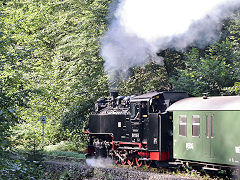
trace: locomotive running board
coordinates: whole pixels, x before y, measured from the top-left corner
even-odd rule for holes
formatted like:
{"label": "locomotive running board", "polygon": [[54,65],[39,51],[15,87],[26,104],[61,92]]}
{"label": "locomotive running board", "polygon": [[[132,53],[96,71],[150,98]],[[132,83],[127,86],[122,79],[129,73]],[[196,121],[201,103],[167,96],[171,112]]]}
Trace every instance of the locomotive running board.
{"label": "locomotive running board", "polygon": [[137,148],[127,147],[119,147],[118,149],[132,150],[140,150],[147,151],[148,149],[141,148]]}

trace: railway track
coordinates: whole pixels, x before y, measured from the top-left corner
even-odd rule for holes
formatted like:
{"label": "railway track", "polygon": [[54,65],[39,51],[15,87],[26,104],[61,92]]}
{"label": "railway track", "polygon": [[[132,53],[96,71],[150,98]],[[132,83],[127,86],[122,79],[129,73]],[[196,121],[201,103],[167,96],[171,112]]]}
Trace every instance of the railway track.
{"label": "railway track", "polygon": [[113,164],[112,165],[113,161],[104,159],[93,159],[89,163],[89,161],[83,158],[78,158],[63,156],[46,156],[44,163],[45,168],[49,174],[55,174],[55,176],[60,175],[67,172],[71,172],[72,179],[77,179],[81,177],[80,179],[130,179],[128,180],[135,179],[133,180],[140,179],[153,179],[151,180],[160,179],[201,179],[200,174],[174,172],[174,170],[167,169],[161,168],[162,169],[152,167],[148,168],[145,166],[141,167],[133,166],[131,167],[127,165],[117,164]]}
{"label": "railway track", "polygon": [[[85,178],[85,175],[89,179],[94,179],[99,174],[107,179],[112,179],[107,177],[113,177],[113,179],[135,179],[131,176],[136,174],[137,179],[179,179],[239,179],[235,176],[228,176],[224,174],[209,173],[196,171],[190,168],[182,169],[171,167],[165,167],[157,168],[144,166],[140,167],[136,165],[128,166],[130,165],[115,164],[115,161],[108,159],[91,159],[87,160],[84,158],[79,158],[64,156],[53,156],[47,155],[44,164],[52,166],[60,167],[64,171],[71,169],[74,173],[81,172]],[[61,172],[58,173],[61,174]]]}
{"label": "railway track", "polygon": [[146,166],[139,167],[135,165],[131,167],[129,165],[115,164],[114,165],[115,161],[104,161],[104,160],[97,162],[94,159],[91,164],[91,162],[86,162],[86,158],[80,158],[65,156],[49,155],[45,155],[42,162],[45,172],[46,170],[45,174],[53,178],[49,179],[59,179],[61,175],[67,172],[71,172],[70,174],[74,176],[72,179],[135,179],[133,180],[140,179],[239,179],[239,177],[230,177],[215,175],[209,176],[211,175],[206,175],[202,176],[199,172],[193,170],[189,170],[181,171],[175,168],[157,168],[151,167],[147,168]]}

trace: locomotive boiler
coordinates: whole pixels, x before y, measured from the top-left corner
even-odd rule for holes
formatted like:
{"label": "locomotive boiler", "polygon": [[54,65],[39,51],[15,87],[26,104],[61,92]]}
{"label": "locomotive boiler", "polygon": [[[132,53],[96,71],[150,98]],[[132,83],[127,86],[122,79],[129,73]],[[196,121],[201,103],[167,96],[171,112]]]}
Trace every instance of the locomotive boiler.
{"label": "locomotive boiler", "polygon": [[149,166],[153,160],[158,162],[167,161],[173,157],[172,151],[173,147],[173,133],[172,112],[165,111],[171,104],[181,99],[187,98],[188,94],[184,92],[173,92],[169,91],[157,92],[152,92],[137,96],[125,97],[118,95],[118,92],[114,91],[110,93],[110,98],[99,98],[95,106],[95,112],[91,114],[85,132],[88,136],[88,152],[87,157],[110,157],[118,163],[131,165],[135,164],[138,166],[144,165]]}

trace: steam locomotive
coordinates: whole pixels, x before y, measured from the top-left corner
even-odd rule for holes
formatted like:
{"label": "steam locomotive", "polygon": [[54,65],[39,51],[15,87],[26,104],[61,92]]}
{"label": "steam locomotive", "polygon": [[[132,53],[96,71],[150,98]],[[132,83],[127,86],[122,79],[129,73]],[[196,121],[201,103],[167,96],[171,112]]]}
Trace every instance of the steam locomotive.
{"label": "steam locomotive", "polygon": [[160,92],[152,92],[138,96],[127,97],[119,96],[117,91],[112,91],[109,99],[105,98],[99,98],[95,106],[95,112],[90,115],[87,129],[84,133],[88,134],[89,139],[88,152],[87,156],[105,157],[110,156],[118,163],[131,165],[135,164],[139,166],[143,165],[150,166],[152,161],[166,161],[172,158],[173,139],[172,132],[173,128],[172,123],[172,113],[167,111],[167,108],[173,103],[181,99],[188,97],[188,94],[184,92],[172,92],[168,91]]}
{"label": "steam locomotive", "polygon": [[110,98],[100,98],[95,105],[95,112],[91,114],[85,132],[88,136],[89,143],[87,157],[110,157],[117,163],[140,166],[144,165],[148,167],[153,163],[158,165],[164,162],[175,164],[192,164],[207,170],[214,170],[227,169],[239,166],[240,162],[240,136],[239,132],[240,122],[240,96],[223,96],[209,97],[205,95],[202,97],[191,97],[185,92],[173,92],[169,91],[157,92],[156,91],[138,96],[125,97],[119,96],[117,92],[111,92]]}

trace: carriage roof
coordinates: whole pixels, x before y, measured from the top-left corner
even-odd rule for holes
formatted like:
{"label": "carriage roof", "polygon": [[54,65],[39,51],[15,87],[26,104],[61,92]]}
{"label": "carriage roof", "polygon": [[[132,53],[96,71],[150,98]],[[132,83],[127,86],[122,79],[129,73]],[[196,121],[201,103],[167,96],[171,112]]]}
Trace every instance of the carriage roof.
{"label": "carriage roof", "polygon": [[170,111],[197,111],[195,110],[204,111],[210,111],[214,110],[218,111],[223,110],[229,111],[240,110],[240,96],[212,96],[214,97],[209,97],[205,98],[201,97],[196,97],[186,98],[179,101],[178,101],[170,106],[167,110]]}

